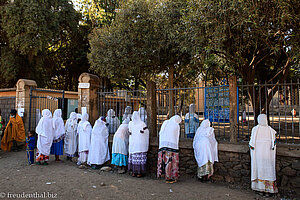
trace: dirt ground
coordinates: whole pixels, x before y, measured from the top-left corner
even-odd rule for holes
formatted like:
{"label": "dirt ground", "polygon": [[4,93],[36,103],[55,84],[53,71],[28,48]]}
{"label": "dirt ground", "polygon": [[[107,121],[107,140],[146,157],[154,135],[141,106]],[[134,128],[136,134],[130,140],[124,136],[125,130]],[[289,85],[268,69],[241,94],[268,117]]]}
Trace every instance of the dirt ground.
{"label": "dirt ground", "polygon": [[4,199],[13,198],[12,194],[23,195],[27,194],[44,195],[59,199],[97,199],[106,200],[115,199],[130,200],[137,199],[141,200],[148,199],[162,199],[166,200],[170,199],[174,200],[213,199],[265,199],[250,190],[246,190],[232,189],[225,185],[214,183],[202,183],[191,177],[181,177],[177,184],[167,184],[162,180],[155,179],[154,176],[148,176],[141,178],[134,178],[126,174],[120,175],[113,171],[109,172],[100,172],[100,170],[84,169],[79,169],[74,162],[67,161],[62,155],[63,162],[55,162],[51,155],[48,167],[36,165],[32,166],[27,165],[26,155],[26,151],[5,153],[0,150],[0,198]]}

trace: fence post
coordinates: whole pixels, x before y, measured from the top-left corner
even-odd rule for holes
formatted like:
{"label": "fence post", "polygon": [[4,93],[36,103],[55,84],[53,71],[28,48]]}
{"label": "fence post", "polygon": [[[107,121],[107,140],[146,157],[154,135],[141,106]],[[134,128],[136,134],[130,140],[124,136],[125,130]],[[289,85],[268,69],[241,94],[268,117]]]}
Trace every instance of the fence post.
{"label": "fence post", "polygon": [[89,115],[89,121],[93,124],[99,116],[100,110],[99,112],[98,103],[98,93],[97,93],[100,86],[100,78],[97,76],[92,74],[86,73],[82,73],[79,78],[78,93],[78,111],[81,112],[82,108],[86,108],[86,110]]}
{"label": "fence post", "polygon": [[148,126],[150,133],[150,137],[152,137],[152,138],[157,136],[157,113],[156,94],[156,86],[155,82],[151,81],[147,81],[147,114]]}
{"label": "fence post", "polygon": [[174,66],[171,66],[169,70],[169,89],[170,87],[169,94],[169,115],[170,119],[175,113],[174,108],[174,91],[172,90],[174,87]]}
{"label": "fence post", "polygon": [[26,132],[28,132],[30,127],[29,124],[29,118],[31,110],[30,109],[30,101],[31,97],[30,94],[31,88],[36,88],[37,86],[36,82],[33,80],[21,79],[20,78],[16,84],[17,89],[16,90],[16,110],[24,110],[23,115],[23,119],[24,125]]}
{"label": "fence post", "polygon": [[237,81],[236,76],[231,76],[229,79],[229,95],[230,113],[230,142],[237,142],[237,119],[238,115],[237,106]]}

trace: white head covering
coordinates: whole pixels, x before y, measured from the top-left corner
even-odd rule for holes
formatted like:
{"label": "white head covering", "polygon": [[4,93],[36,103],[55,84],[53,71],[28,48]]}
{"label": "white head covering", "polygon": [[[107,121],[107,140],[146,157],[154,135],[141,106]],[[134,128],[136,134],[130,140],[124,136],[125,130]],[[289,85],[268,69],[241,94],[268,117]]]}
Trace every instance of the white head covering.
{"label": "white head covering", "polygon": [[51,136],[53,137],[53,130],[52,119],[52,115],[50,111],[51,110],[45,109],[42,112],[42,117],[39,122],[36,128],[36,133],[39,135],[46,136],[44,137]]}
{"label": "white head covering", "polygon": [[124,123],[124,120],[123,122],[119,127],[115,134],[114,135],[112,149],[112,153],[117,153],[125,155],[128,155],[128,151],[129,135],[129,131],[128,124]]}
{"label": "white head covering", "polygon": [[109,135],[108,130],[106,126],[106,124],[101,118],[103,117],[101,117],[97,120],[96,121],[92,131],[91,140],[91,144],[89,150],[88,161],[86,162],[90,165],[94,164],[98,165],[102,165],[103,164],[110,159],[110,157],[108,145],[108,139]]}
{"label": "white head covering", "polygon": [[77,126],[78,128],[77,119],[77,115],[75,112],[71,112],[69,119],[66,122],[65,128],[66,130],[66,134],[64,140],[64,153],[68,155],[74,155],[77,150],[78,143],[77,134]]}
{"label": "white head covering", "polygon": [[180,116],[179,115],[175,115],[168,120],[165,120],[163,124],[159,133],[159,149],[165,147],[166,147],[179,150],[178,146],[180,133],[180,128],[179,124],[180,124],[182,120]]}
{"label": "white head covering", "polygon": [[80,126],[83,128],[84,132],[89,124],[90,126],[89,120],[88,122],[89,116],[87,113],[83,113],[85,114],[82,114],[81,120],[78,125],[79,126]]}
{"label": "white head covering", "polygon": [[141,120],[145,123],[147,124],[147,113],[145,108],[144,107],[140,107],[138,112]]}
{"label": "white head covering", "polygon": [[64,122],[61,116],[62,114],[62,110],[60,109],[56,109],[53,115],[53,125],[54,133],[54,137],[53,139],[55,140],[62,139],[63,135],[64,137],[65,131]]}
{"label": "white head covering", "polygon": [[113,109],[109,109],[107,113],[106,121],[109,125],[108,124],[109,133],[115,133],[119,126],[120,126],[120,122],[118,118],[115,115],[115,111]]}
{"label": "white head covering", "polygon": [[196,135],[200,136],[204,136],[209,137],[214,136],[214,128],[210,127],[210,123],[209,119],[204,119],[206,120],[203,120],[201,124],[200,123],[200,127],[197,130],[195,138],[198,136]]}
{"label": "white head covering", "polygon": [[149,131],[146,125],[141,119],[138,112],[136,111],[133,112],[132,121],[128,123],[130,124],[127,126],[129,127],[129,131],[131,134],[129,137],[129,153],[135,153],[146,152],[148,151],[149,141]]}
{"label": "white head covering", "polygon": [[[267,130],[270,131],[270,136],[272,141],[271,148],[273,149],[275,148],[276,132],[272,127],[268,126],[268,124],[267,115],[263,114],[260,114],[257,119],[258,121],[258,125],[253,128],[252,131],[251,138],[249,144],[251,146],[255,148],[256,139],[258,131],[262,130],[264,126],[268,128]],[[265,128],[264,130],[266,130]]]}
{"label": "white head covering", "polygon": [[189,113],[191,114],[195,113],[196,107],[195,109],[195,104],[190,104],[189,109]]}
{"label": "white head covering", "polygon": [[216,160],[218,163],[218,151],[217,146],[218,144],[215,138],[214,132],[214,128],[210,127],[210,122],[207,118],[206,120],[203,120],[200,126],[197,130],[193,143],[194,153],[198,166],[200,167],[207,163],[209,161],[213,164]]}
{"label": "white head covering", "polygon": [[53,141],[54,133],[52,119],[52,115],[50,111],[51,110],[45,109],[42,112],[42,117],[38,124],[36,128],[36,132],[38,135],[37,148],[39,152],[39,154],[47,155],[47,157],[50,153],[50,149]]}
{"label": "white head covering", "polygon": [[78,125],[77,132],[78,130],[79,139],[78,152],[87,151],[89,150],[90,145],[92,128],[89,122],[88,121],[89,115],[86,113],[85,112],[82,116],[82,119]]}
{"label": "white head covering", "polygon": [[77,114],[77,119],[80,119],[81,121],[82,115],[81,114]]}
{"label": "white head covering", "polygon": [[[125,121],[126,119],[128,122],[129,123],[130,120],[132,116],[131,112],[132,114],[132,107],[131,106],[127,106],[125,109],[125,112],[124,112],[122,120]],[[129,119],[129,121],[128,120],[127,119]]]}

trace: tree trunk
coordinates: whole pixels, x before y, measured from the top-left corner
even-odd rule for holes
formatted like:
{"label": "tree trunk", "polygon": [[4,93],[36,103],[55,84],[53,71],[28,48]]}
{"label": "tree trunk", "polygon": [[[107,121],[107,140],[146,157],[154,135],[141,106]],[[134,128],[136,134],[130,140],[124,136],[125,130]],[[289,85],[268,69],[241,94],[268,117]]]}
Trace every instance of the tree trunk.
{"label": "tree trunk", "polygon": [[[170,119],[175,113],[174,110],[174,92],[173,90],[169,90],[169,115]],[[172,89],[174,88],[174,67],[172,64],[169,69],[169,88]]]}

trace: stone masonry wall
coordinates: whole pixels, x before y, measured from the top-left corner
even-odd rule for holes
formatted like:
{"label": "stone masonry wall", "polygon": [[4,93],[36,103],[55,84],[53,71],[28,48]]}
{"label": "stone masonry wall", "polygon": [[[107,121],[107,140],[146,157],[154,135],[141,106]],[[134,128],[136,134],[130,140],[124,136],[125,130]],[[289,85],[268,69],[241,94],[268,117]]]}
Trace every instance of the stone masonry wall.
{"label": "stone masonry wall", "polygon": [[[243,187],[250,188],[251,164],[250,155],[247,144],[240,145],[219,144],[219,150],[218,155],[220,161],[214,164],[214,175],[212,176],[212,180],[218,182],[225,182],[239,185]],[[277,177],[277,183],[280,193],[284,194],[292,192],[300,196],[300,147],[284,147],[278,146],[277,149],[276,163]],[[192,142],[188,142],[188,144],[179,145],[182,146],[179,153],[180,163],[179,173],[191,175],[192,177],[196,177],[197,169],[197,165],[192,146]],[[156,173],[157,156],[158,148],[157,142],[152,142],[148,152],[148,168],[150,173]]]}
{"label": "stone masonry wall", "polygon": [[3,119],[4,119],[6,124],[8,123],[11,109],[14,109],[15,107],[15,98],[11,97],[1,97],[0,100],[0,107],[2,114]]}

